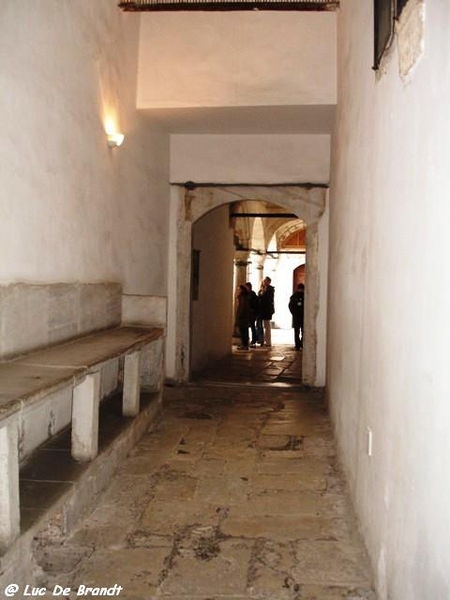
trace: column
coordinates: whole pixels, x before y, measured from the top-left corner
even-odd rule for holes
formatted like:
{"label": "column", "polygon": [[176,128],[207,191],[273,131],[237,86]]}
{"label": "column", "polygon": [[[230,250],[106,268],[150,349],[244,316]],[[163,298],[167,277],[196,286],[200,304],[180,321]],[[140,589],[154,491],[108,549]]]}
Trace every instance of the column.
{"label": "column", "polygon": [[139,413],[140,403],[140,350],[131,354],[125,355],[124,376],[122,410],[124,416],[134,417]]}
{"label": "column", "polygon": [[88,461],[94,459],[98,452],[99,405],[100,399],[100,372],[99,371],[87,375],[85,379],[74,388],[73,396],[72,415],[72,456],[75,460],[82,461]]}
{"label": "column", "polygon": [[16,417],[1,421],[0,430],[0,553],[4,553],[20,533],[20,508],[19,485],[18,445],[17,422]]}
{"label": "column", "polygon": [[234,262],[235,266],[235,287],[236,289],[241,285],[245,284],[248,280],[248,263],[249,265],[248,256],[248,252],[235,251],[235,258]]}

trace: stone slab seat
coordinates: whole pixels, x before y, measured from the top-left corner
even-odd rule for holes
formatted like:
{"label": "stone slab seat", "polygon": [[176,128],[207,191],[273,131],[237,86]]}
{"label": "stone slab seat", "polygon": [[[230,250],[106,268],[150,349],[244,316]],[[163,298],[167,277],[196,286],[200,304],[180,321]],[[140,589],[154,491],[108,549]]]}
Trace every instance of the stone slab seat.
{"label": "stone slab seat", "polygon": [[94,459],[98,450],[98,419],[100,396],[100,368],[110,361],[121,357],[125,357],[124,372],[122,411],[125,416],[135,416],[139,411],[139,365],[141,349],[164,336],[164,328],[133,326],[122,326],[117,328],[99,332],[0,363],[0,550],[6,550],[20,532],[19,501],[18,416],[23,408],[46,397],[56,391],[68,386],[73,387],[72,418],[72,456],[77,460],[84,461]]}

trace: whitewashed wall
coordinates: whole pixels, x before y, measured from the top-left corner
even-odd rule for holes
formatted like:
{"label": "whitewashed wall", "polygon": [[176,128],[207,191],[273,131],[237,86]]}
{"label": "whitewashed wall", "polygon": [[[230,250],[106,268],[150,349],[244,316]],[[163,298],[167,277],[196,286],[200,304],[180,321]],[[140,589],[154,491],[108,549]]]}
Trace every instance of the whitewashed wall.
{"label": "whitewashed wall", "polygon": [[334,55],[335,41],[335,13],[255,12],[211,12],[155,13],[143,15],[141,29],[142,37],[140,53],[138,104],[140,108],[208,107],[225,106],[258,106],[334,104],[336,90],[335,63],[328,58]]}
{"label": "whitewashed wall", "polygon": [[[355,0],[341,0],[338,28],[338,111],[334,146],[330,208],[330,227],[328,391],[341,452],[375,572],[380,600],[448,599],[450,584],[450,478],[447,466],[450,453],[449,418],[450,279],[447,266],[450,213],[449,190],[450,121],[447,102],[450,95],[450,5],[440,0],[427,0],[422,55],[408,78],[400,78],[396,44],[380,78],[372,71],[372,3]],[[368,455],[367,427],[373,432],[372,456]]]}
{"label": "whitewashed wall", "polygon": [[[169,144],[167,136],[144,125],[136,111],[136,91],[139,15],[120,12],[116,0],[78,0],[72,3],[53,0],[3,0],[0,11],[0,86],[1,94],[0,127],[2,134],[0,149],[0,282],[82,282],[115,281],[122,283],[126,293],[164,295],[166,286],[166,257]],[[106,144],[105,121],[110,118],[127,137],[122,147],[112,150]]]}
{"label": "whitewashed wall", "polygon": [[184,182],[190,180],[198,182],[233,183],[301,183],[305,182],[324,183],[329,182],[330,162],[330,136],[297,134],[285,135],[171,135],[171,182]]}
{"label": "whitewashed wall", "polygon": [[234,248],[233,231],[229,226],[229,206],[225,205],[208,213],[194,224],[192,231],[193,237],[192,248],[200,251],[199,288],[198,300],[192,300],[191,343],[191,369],[195,371],[214,361],[230,353],[233,330],[232,300],[233,292],[233,266]]}

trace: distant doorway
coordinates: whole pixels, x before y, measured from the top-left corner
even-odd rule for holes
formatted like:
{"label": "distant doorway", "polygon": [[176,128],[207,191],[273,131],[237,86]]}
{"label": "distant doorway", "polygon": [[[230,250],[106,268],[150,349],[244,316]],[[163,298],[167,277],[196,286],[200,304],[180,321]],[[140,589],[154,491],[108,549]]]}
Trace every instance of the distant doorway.
{"label": "distant doorway", "polygon": [[[171,247],[173,251],[169,254],[168,317],[166,356],[166,377],[177,382],[188,381],[192,370],[196,367],[201,368],[202,357],[212,358],[212,351],[218,351],[217,342],[206,352],[201,335],[205,333],[207,341],[214,340],[213,328],[219,327],[213,312],[214,302],[204,294],[205,288],[201,281],[210,283],[208,293],[212,294],[218,288],[213,283],[227,261],[217,258],[217,247],[230,249],[229,239],[219,243],[219,235],[227,231],[232,237],[237,231],[229,218],[225,221],[226,204],[235,206],[236,202],[245,203],[246,212],[255,212],[246,209],[253,207],[248,203],[263,202],[277,207],[276,212],[287,213],[295,221],[300,219],[306,224],[308,277],[306,293],[308,299],[305,312],[305,340],[302,367],[302,382],[308,385],[323,385],[325,366],[326,321],[323,317],[326,312],[326,286],[322,285],[326,278],[327,256],[327,233],[325,208],[327,195],[326,185],[309,186],[305,184],[256,186],[227,184],[207,185],[191,184],[185,186],[175,185],[172,190]],[[235,244],[234,260],[238,259],[242,270],[241,277],[247,277],[244,267],[254,249],[247,244],[245,224],[239,237],[240,247]],[[198,300],[191,300],[192,249],[200,251]],[[286,273],[286,293],[281,293],[282,284],[277,281],[276,303],[280,301],[286,306],[291,292],[292,272],[299,263],[298,259]],[[210,225],[201,232],[200,219],[209,212],[212,219],[221,214],[222,226],[216,229]],[[268,252],[272,257],[289,256],[290,252],[280,252],[280,243],[273,252],[270,247],[270,239],[268,234],[265,243],[269,242]],[[279,235],[281,222],[275,228],[275,221],[270,233]],[[240,213],[227,216],[238,220],[244,216]],[[230,281],[228,297],[232,296],[234,285]],[[192,302],[196,303],[195,308],[199,318],[192,314]],[[269,265],[262,264],[264,275]],[[236,248],[244,255],[236,257]],[[211,278],[205,275],[211,266]],[[274,220],[285,216],[276,214]],[[220,206],[224,212],[216,212]],[[320,365],[316,360],[320,355]]]}
{"label": "distant doorway", "polygon": [[306,285],[305,284],[306,265],[302,264],[297,267],[293,272],[293,294],[297,289],[299,283]]}

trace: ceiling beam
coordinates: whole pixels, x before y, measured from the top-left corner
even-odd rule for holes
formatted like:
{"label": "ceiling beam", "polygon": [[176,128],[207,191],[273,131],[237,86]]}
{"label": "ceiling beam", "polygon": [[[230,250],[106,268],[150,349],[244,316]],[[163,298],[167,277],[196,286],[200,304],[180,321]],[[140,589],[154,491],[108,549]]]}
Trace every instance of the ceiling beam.
{"label": "ceiling beam", "polygon": [[249,217],[254,218],[293,218],[297,219],[299,218],[296,214],[292,213],[251,213],[253,212],[246,213],[242,213],[239,212],[235,213],[230,213],[230,217],[235,218],[245,218]]}
{"label": "ceiling beam", "polygon": [[124,11],[136,12],[159,11],[232,11],[255,10],[271,10],[284,11],[288,10],[305,11],[329,11],[334,10],[339,7],[339,0],[123,0],[117,5]]}

